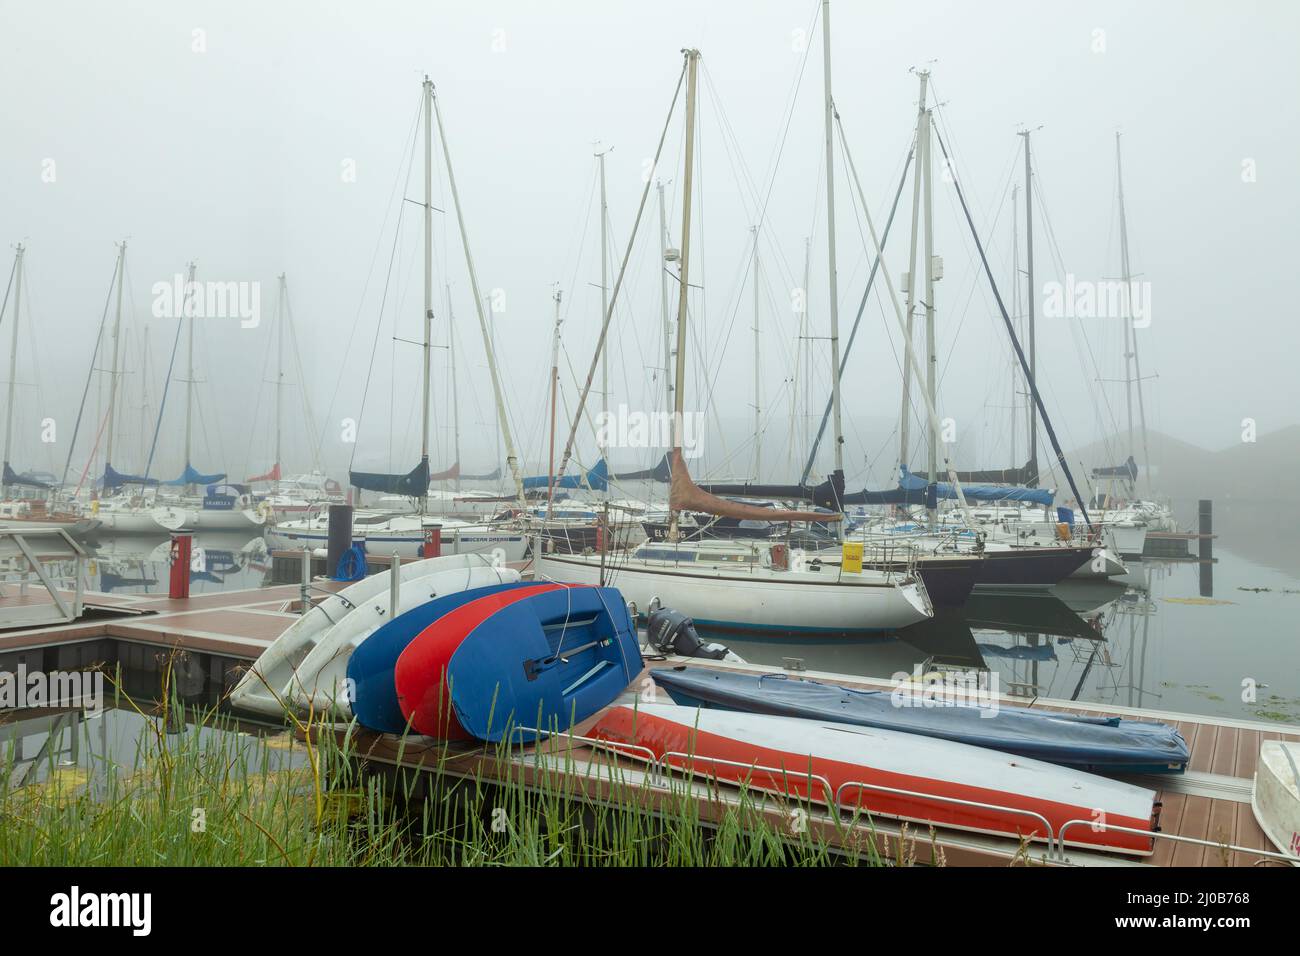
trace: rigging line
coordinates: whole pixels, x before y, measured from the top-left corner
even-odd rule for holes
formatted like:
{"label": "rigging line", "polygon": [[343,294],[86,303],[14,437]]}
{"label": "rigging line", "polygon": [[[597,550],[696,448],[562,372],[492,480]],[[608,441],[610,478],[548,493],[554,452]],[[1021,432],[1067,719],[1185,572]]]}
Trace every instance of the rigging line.
{"label": "rigging line", "polygon": [[[393,243],[390,252],[390,257],[376,320],[372,348],[362,395],[362,400],[357,420],[358,431],[363,420],[376,356],[380,332],[383,326],[383,317],[391,285],[400,237],[405,203],[399,205]],[[414,163],[414,156],[418,128],[412,134],[411,150],[408,158],[406,178],[403,183],[403,196],[407,190]],[[354,441],[348,470],[352,472],[359,443]]]}
{"label": "rigging line", "polygon": [[61,486],[66,484],[72,456],[75,450],[76,442],[83,416],[90,388],[90,384],[94,376],[94,370],[102,340],[112,295],[117,281],[117,264],[115,261],[112,280],[107,293],[99,329],[92,354],[81,401],[75,423],[67,457],[60,482]]}
{"label": "rigging line", "polygon": [[[873,261],[862,297],[842,355],[838,371],[832,370],[832,374],[843,376],[862,316],[880,266],[881,256],[876,256]],[[915,151],[915,133],[913,133],[912,140],[893,201],[882,233],[880,246],[882,255],[887,242]],[[811,472],[830,416],[833,398],[828,398],[817,433],[812,445],[799,483],[806,483]],[[841,138],[843,134],[841,125]]]}
{"label": "rigging line", "polygon": [[[380,229],[376,237],[376,241],[349,337],[329,404],[322,422],[321,430],[316,444],[315,457],[319,459],[335,404],[340,393],[347,366],[347,360],[365,308],[365,300],[379,251],[382,247],[382,237],[393,206],[393,198],[396,193],[401,176],[401,167],[399,163],[390,192],[388,206]],[[412,121],[411,134],[412,143],[411,152],[415,150],[415,138],[418,134],[419,119],[423,102],[422,90]],[[411,159],[408,159],[408,167],[406,183],[409,183]],[[402,202],[399,206],[398,213],[400,218]]]}
{"label": "rigging line", "polygon": [[[1054,262],[1059,274],[1066,275],[1064,263],[1052,222],[1043,193],[1043,179],[1040,171],[1034,178],[1033,184],[1035,195],[1041,211]],[[1069,324],[1076,337],[1082,340],[1097,379],[1101,380],[1101,372],[1091,343],[1081,323],[1075,322]],[[1101,404],[1105,409],[1113,434],[1119,434],[1118,420],[1105,389],[1099,385],[1097,390],[1100,394]],[[1102,443],[1107,450],[1108,455],[1112,454],[1109,437],[1103,437]],[[1100,419],[1100,411],[1094,399],[1094,406]]]}
{"label": "rigging line", "polygon": [[[588,375],[580,396],[578,406],[579,414],[584,409],[599,364],[601,353],[605,346],[611,318],[623,280],[628,261],[632,252],[653,180],[653,176],[647,176],[625,254],[609,301],[608,310],[602,318],[602,325]],[[651,169],[657,168],[679,96],[686,77],[688,60],[684,54],[682,67],[653,159]],[[559,473],[563,473],[572,452],[578,426],[578,421],[576,417],[571,426],[559,467]]]}
{"label": "rigging line", "polygon": [[[1019,342],[999,291],[986,254],[979,240],[970,210],[966,203],[956,171],[950,164],[953,185],[961,202],[964,214],[979,251],[981,260],[993,291],[1002,317],[1012,342],[1051,443],[1075,497],[1076,502],[1090,531],[1093,527],[1086,505],[1068,465],[1029,366]],[[935,129],[936,137],[946,161],[949,159],[946,145],[942,136]]]}
{"label": "rigging line", "polygon": [[161,425],[164,415],[171,382],[182,329],[184,324],[184,315],[185,307],[183,303],[177,322],[177,327],[167,371],[152,440],[143,475],[144,479],[148,480],[156,449]]}

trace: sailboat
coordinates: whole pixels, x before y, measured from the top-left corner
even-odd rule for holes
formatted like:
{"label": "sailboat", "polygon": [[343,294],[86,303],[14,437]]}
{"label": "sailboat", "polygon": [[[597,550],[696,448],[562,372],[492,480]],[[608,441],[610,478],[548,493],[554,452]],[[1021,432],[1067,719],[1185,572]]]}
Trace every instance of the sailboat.
{"label": "sailboat", "polygon": [[[177,479],[158,482],[160,486],[183,488],[186,492],[174,500],[161,502],[151,513],[156,524],[166,531],[221,531],[259,533],[267,519],[267,510],[257,507],[249,490],[241,486],[227,483],[225,473],[202,474],[192,464],[192,444],[195,376],[194,359],[194,309],[189,301],[195,287],[196,264],[190,262],[186,287],[186,304],[181,311],[187,334],[186,408],[184,450],[185,469]],[[201,496],[191,492],[198,486],[204,486],[206,492]]]}
{"label": "sailboat", "polygon": [[[352,537],[368,551],[407,558],[425,557],[436,536],[442,554],[490,554],[496,562],[521,562],[528,550],[529,538],[518,525],[508,522],[472,521],[429,515],[428,500],[431,474],[429,453],[433,269],[432,254],[432,129],[437,122],[480,321],[499,410],[503,400],[466,234],[448,148],[432,82],[426,76],[422,85],[424,124],[424,262],[422,414],[420,462],[407,474],[350,471],[349,478],[352,487],[415,501],[415,513],[360,509],[354,511]],[[271,546],[281,548],[324,547],[328,539],[328,515],[319,514],[275,522],[266,535]],[[521,502],[523,495],[508,427],[502,414],[502,429]]]}
{"label": "sailboat", "polygon": [[20,242],[16,247],[10,282],[5,294],[5,303],[0,305],[0,322],[4,315],[10,289],[15,293],[13,310],[2,467],[0,465],[0,520],[6,524],[13,523],[26,528],[57,527],[77,538],[89,537],[98,529],[99,522],[93,518],[59,512],[50,507],[54,500],[55,483],[29,470],[19,473],[11,466],[17,374],[17,362],[22,295],[24,245]]}
{"label": "sailboat", "polygon": [[[683,77],[686,89],[683,202],[674,387],[674,446],[670,454],[670,529],[667,541],[643,544],[630,552],[536,556],[538,577],[566,583],[614,585],[640,609],[648,609],[655,598],[711,627],[744,630],[772,630],[791,633],[846,636],[904,627],[932,616],[933,610],[923,584],[917,578],[885,572],[803,565],[780,545],[683,540],[677,523],[681,512],[691,511],[742,519],[808,522],[839,521],[839,514],[766,508],[716,497],[697,486],[689,475],[681,447],[685,392],[692,199],[699,50],[684,50]],[[598,349],[603,347],[613,305],[606,312]],[[574,420],[577,425],[587,393],[585,389]]]}

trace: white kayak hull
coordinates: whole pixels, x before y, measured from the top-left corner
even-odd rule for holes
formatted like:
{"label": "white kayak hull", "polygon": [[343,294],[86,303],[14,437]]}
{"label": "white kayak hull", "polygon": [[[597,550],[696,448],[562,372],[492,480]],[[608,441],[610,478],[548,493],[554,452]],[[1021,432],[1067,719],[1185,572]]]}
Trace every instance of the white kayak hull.
{"label": "white kayak hull", "polygon": [[[232,691],[230,700],[232,707],[282,718],[290,704],[282,694],[298,668],[327,632],[359,607],[373,601],[387,601],[392,571],[386,570],[363,579],[329,596],[302,615],[273,641],[245,673]],[[450,556],[407,563],[397,570],[401,582],[411,582],[443,571],[490,566],[481,556]]]}
{"label": "white kayak hull", "polygon": [[[322,635],[291,677],[281,695],[300,712],[322,715],[338,720],[351,720],[353,695],[347,677],[347,666],[353,651],[375,631],[393,618],[389,596],[386,592],[359,606]],[[403,614],[439,596],[493,585],[518,582],[521,577],[518,571],[504,567],[482,566],[447,569],[403,583],[400,588],[397,614]]]}
{"label": "white kayak hull", "polygon": [[[709,778],[867,813],[917,823],[1047,842],[1070,820],[1104,820],[1112,825],[1150,831],[1156,818],[1155,792],[1133,785],[1047,763],[935,738],[845,724],[661,704],[610,707],[587,735],[650,749],[662,763]],[[1154,838],[1077,824],[1067,831],[1067,845],[1138,855],[1150,855]],[[644,752],[629,748],[621,752],[645,760]],[[866,784],[907,793],[888,792],[849,784]]]}
{"label": "white kayak hull", "polygon": [[1300,742],[1275,740],[1264,742],[1261,746],[1252,793],[1252,809],[1257,821],[1267,837],[1281,852],[1295,858],[1300,863]]}

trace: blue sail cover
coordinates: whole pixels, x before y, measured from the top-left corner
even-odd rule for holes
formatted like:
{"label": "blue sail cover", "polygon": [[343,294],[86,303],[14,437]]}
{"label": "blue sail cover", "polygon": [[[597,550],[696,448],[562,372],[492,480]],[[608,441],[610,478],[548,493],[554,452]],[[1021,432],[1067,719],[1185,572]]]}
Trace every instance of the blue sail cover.
{"label": "blue sail cover", "polygon": [[1143,773],[1183,772],[1189,760],[1189,747],[1176,727],[1163,723],[1061,713],[1005,705],[979,706],[980,701],[937,695],[925,698],[926,686],[920,685],[913,691],[867,691],[808,680],[789,679],[786,674],[739,674],[694,667],[653,670],[652,677],[679,704],[849,724],[912,733],[993,749],[1088,771]]}
{"label": "blue sail cover", "polygon": [[[962,485],[962,492],[967,499],[986,501],[1014,501],[1050,506],[1054,499],[1054,492],[1049,489],[1038,489],[1012,486],[990,485]],[[901,467],[900,487],[909,490],[924,489],[928,484],[928,479],[911,473],[904,467]],[[951,484],[946,482],[938,482],[936,486],[936,497],[947,499],[956,499],[957,495]]]}
{"label": "blue sail cover", "polygon": [[17,475],[6,461],[3,465],[3,486],[10,486],[18,485],[40,489],[50,489],[54,485],[38,479],[30,472]]}
{"label": "blue sail cover", "polygon": [[160,483],[158,479],[120,473],[113,469],[110,465],[106,464],[104,474],[101,480],[101,484],[104,490],[109,490],[132,484],[136,485],[155,486]]}
{"label": "blue sail cover", "polygon": [[[601,458],[593,468],[584,474],[562,476],[556,479],[554,487],[564,489],[573,489],[588,488],[595,491],[601,491],[606,490],[608,483],[608,473],[605,459]],[[527,477],[523,479],[523,486],[525,490],[536,489],[544,489],[548,487],[549,475]]]}
{"label": "blue sail cover", "polygon": [[205,485],[219,483],[226,479],[226,473],[202,474],[196,471],[191,464],[187,463],[184,471],[178,478],[168,481],[163,481],[158,483],[166,486]]}

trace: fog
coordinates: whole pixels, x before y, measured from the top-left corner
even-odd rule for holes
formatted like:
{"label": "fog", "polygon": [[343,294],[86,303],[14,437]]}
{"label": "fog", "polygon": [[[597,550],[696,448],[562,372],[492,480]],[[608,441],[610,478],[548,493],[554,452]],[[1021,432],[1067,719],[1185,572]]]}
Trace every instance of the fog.
{"label": "fog", "polygon": [[[106,404],[117,243],[127,240],[116,469],[141,472],[159,430],[150,474],[170,478],[183,468],[187,343],[161,297],[193,260],[198,280],[238,284],[257,321],[232,315],[196,320],[192,464],[243,478],[273,464],[279,275],[284,273],[295,335],[285,339],[283,469],[409,470],[420,455],[423,135],[417,128],[423,75],[434,81],[482,295],[487,297],[511,431],[527,471],[546,470],[553,291],[562,292],[560,445],[564,442],[601,320],[597,151],[606,153],[611,286],[627,247],[648,169],[689,46],[702,51],[685,407],[705,421],[697,477],[754,474],[753,226],[759,224],[762,478],[794,480],[831,385],[820,2],[308,3],[4,2],[0,2],[0,235],[26,247],[11,460],[15,468],[89,474]],[[1064,447],[1074,449],[1126,430],[1123,319],[1051,315],[1052,283],[1099,282],[1121,274],[1114,133],[1121,132],[1130,262],[1147,295],[1137,337],[1148,428],[1214,450],[1300,422],[1295,322],[1300,139],[1289,102],[1300,85],[1294,47],[1300,16],[1293,4],[835,2],[831,6],[834,97],[876,228],[882,228],[915,130],[918,68],[931,70],[934,116],[1008,308],[1012,301],[1012,186],[1017,184],[1024,268],[1023,129],[1033,129],[1038,381]],[[945,271],[935,290],[940,416],[951,420],[955,463],[964,468],[1013,466],[1028,457],[1010,346],[953,185],[935,159],[934,245]],[[501,461],[484,345],[441,152],[434,135],[432,470],[454,462],[449,317],[454,315],[461,470],[486,473]],[[843,381],[845,458],[850,487],[889,485],[897,464],[902,348],[882,281],[869,298]],[[608,407],[655,412],[664,406],[658,212],[652,187],[610,326]],[[838,141],[835,146],[840,340],[846,343],[871,263],[866,229]],[[665,181],[671,244],[680,243],[683,122],[679,103],[654,177]],[[895,285],[908,267],[909,179],[884,259]],[[808,336],[802,340],[791,291],[801,287],[809,238]],[[648,467],[662,450],[611,450],[616,468]],[[109,319],[76,441],[71,444],[102,319]],[[0,375],[7,377],[14,292],[0,324]],[[597,458],[593,428],[581,424],[576,459],[587,466]],[[1115,464],[1129,452],[1123,435],[1105,445]],[[815,473],[832,466],[826,440]]]}

